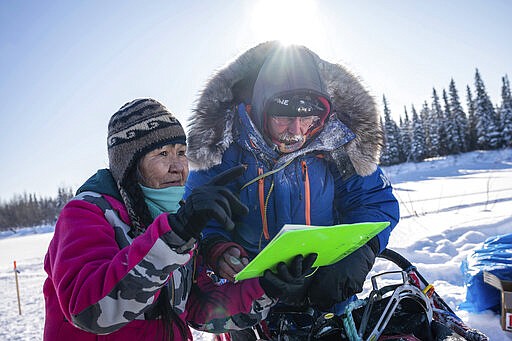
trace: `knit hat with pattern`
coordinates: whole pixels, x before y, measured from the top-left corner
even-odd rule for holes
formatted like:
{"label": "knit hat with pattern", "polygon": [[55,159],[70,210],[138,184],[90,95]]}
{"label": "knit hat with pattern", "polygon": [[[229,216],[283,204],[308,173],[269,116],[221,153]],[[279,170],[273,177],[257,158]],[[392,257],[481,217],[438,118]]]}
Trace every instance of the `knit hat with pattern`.
{"label": "knit hat with pattern", "polygon": [[123,187],[127,174],[143,155],[152,150],[168,144],[186,144],[186,136],[183,128],[180,123],[167,108],[157,101],[150,98],[143,98],[134,100],[122,106],[111,118],[108,127],[107,148],[108,146],[109,166],[110,170],[119,188]]}

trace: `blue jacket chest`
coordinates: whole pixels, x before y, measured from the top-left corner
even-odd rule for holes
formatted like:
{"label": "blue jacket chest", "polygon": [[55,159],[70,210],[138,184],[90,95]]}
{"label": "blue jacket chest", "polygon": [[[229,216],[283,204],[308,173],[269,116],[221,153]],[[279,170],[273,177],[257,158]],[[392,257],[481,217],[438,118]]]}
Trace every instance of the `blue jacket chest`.
{"label": "blue jacket chest", "polygon": [[[241,188],[239,192],[241,200],[249,207],[249,214],[236,220],[236,230],[230,239],[240,244],[250,253],[257,254],[281,228],[285,223],[320,225],[330,225],[335,222],[333,205],[334,199],[334,177],[330,169],[328,162],[319,155],[310,154],[294,159],[287,164],[267,162],[263,162],[252,153],[241,148],[237,144],[232,144],[225,153],[221,165],[217,166],[206,172],[192,173],[188,183],[193,187],[197,185],[197,181],[209,172],[218,173],[226,169],[241,164],[247,165],[247,169],[243,176],[228,185],[235,191]],[[204,231],[208,235],[208,229]]]}

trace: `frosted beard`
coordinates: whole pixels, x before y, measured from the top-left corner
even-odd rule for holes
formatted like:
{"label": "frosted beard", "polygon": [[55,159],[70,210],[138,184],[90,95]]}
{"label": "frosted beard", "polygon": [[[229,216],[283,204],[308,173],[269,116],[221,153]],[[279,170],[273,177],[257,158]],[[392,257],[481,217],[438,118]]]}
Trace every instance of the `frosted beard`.
{"label": "frosted beard", "polygon": [[301,148],[305,142],[306,138],[305,136],[300,134],[296,135],[291,134],[287,132],[281,133],[278,138],[278,141],[274,141],[278,148],[281,153],[290,153],[295,151]]}

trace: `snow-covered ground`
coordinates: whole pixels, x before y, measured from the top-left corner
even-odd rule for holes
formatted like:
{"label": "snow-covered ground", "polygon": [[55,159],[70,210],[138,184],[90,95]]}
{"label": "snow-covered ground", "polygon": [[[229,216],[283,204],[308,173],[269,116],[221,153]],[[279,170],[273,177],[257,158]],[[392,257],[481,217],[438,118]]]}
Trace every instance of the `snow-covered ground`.
{"label": "snow-covered ground", "polygon": [[[488,237],[512,232],[512,149],[491,152],[476,152],[418,163],[410,163],[384,168],[394,186],[396,195],[400,202],[402,219],[392,234],[389,247],[399,252],[415,264],[422,275],[433,283],[437,291],[444,299],[468,325],[483,332],[493,340],[512,340],[512,333],[503,332],[500,327],[499,316],[489,311],[478,314],[460,310],[459,306],[465,299],[465,290],[460,265],[462,260]],[[42,294],[42,286],[45,276],[42,265],[45,252],[52,235],[52,226],[25,229],[19,234],[8,233],[0,234],[0,317],[0,340],[41,340],[44,321],[44,302]],[[15,259],[18,264],[22,314],[19,316],[13,267]],[[374,274],[392,268],[389,262],[379,260],[374,267]],[[197,339],[208,340],[210,335],[195,333]]]}

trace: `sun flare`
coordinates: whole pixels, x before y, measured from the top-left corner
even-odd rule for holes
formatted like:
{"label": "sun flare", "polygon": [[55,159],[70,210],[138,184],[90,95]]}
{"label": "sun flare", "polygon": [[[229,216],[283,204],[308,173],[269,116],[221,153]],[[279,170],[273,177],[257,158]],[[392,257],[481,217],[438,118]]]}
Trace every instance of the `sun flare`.
{"label": "sun flare", "polygon": [[255,2],[252,17],[252,29],[257,39],[261,41],[268,40],[278,40],[285,44],[289,44],[293,43],[300,44],[308,44],[315,41],[322,30],[316,2],[312,0],[262,0]]}

